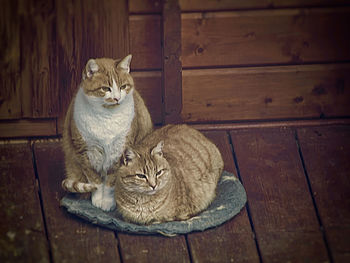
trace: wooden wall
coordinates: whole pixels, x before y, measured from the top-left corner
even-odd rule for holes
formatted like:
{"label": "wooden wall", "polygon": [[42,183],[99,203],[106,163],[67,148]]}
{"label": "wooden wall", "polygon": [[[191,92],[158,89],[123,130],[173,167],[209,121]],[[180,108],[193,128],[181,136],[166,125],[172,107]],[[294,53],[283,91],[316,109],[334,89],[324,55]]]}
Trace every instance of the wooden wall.
{"label": "wooden wall", "polygon": [[64,114],[81,78],[81,71],[87,60],[92,57],[122,57],[129,52],[127,1],[117,1],[71,0],[67,1],[47,0],[4,0],[2,4],[0,20],[1,36],[1,55],[0,132],[0,137],[45,136],[54,136],[61,133]]}
{"label": "wooden wall", "polygon": [[183,98],[182,118],[187,122],[199,122],[312,118],[344,116],[350,116],[350,35],[346,33],[350,20],[350,12],[349,1],[282,1],[216,1],[182,0],[181,4],[182,8],[182,34]]}
{"label": "wooden wall", "polygon": [[165,122],[164,104],[176,100],[181,102],[175,104],[182,120],[189,123],[204,123],[261,120],[350,117],[350,105],[350,37],[347,26],[350,22],[350,0],[329,1],[325,0],[244,0],[240,1],[220,0],[180,0],[181,18],[178,25],[181,29],[181,39],[173,39],[181,44],[182,86],[180,92],[169,91],[164,78],[163,38],[169,31],[163,29],[165,21],[162,16],[163,4],[161,0],[124,0],[118,1],[98,0],[71,0],[67,1],[49,0],[5,0],[0,12],[0,30],[2,38],[0,42],[1,71],[0,92],[0,137],[53,136],[61,134],[64,116],[67,106],[79,83],[83,66],[90,57],[120,57],[133,53],[132,72],[138,89],[145,100],[155,124]]}

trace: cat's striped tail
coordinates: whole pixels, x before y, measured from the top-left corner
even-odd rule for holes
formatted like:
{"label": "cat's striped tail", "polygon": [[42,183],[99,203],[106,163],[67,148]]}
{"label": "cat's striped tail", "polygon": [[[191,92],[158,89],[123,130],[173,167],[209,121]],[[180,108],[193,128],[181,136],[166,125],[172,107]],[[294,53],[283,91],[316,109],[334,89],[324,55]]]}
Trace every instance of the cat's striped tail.
{"label": "cat's striped tail", "polygon": [[89,183],[84,183],[72,180],[73,179],[64,179],[62,182],[62,186],[65,191],[76,193],[86,193],[95,191],[97,189],[96,185]]}

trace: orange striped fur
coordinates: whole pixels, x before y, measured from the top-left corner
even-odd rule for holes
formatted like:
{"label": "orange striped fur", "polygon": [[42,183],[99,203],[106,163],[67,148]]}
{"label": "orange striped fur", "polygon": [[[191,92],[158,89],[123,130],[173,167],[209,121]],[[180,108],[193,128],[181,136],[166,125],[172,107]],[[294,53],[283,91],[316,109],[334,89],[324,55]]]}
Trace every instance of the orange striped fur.
{"label": "orange striped fur", "polygon": [[143,224],[156,223],[175,220],[185,220],[207,208],[214,198],[217,184],[223,169],[223,162],[220,152],[214,144],[198,131],[186,125],[168,125],[151,133],[140,143],[125,150],[121,162],[121,167],[115,172],[116,182],[116,189],[115,194],[117,207],[126,220],[136,223]]}

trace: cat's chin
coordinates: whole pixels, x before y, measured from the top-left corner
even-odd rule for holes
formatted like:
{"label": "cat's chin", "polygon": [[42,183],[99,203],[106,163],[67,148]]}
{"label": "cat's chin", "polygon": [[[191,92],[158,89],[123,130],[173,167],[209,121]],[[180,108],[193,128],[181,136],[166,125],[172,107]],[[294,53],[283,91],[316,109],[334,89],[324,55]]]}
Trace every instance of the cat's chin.
{"label": "cat's chin", "polygon": [[152,190],[143,192],[143,194],[149,195],[153,195],[157,193],[158,192],[158,188],[157,190]]}

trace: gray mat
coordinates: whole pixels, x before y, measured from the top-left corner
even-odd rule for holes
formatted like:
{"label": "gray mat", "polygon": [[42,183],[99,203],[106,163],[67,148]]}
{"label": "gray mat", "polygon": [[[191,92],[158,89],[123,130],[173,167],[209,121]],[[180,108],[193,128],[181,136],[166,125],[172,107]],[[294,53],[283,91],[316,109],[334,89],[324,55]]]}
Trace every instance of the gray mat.
{"label": "gray mat", "polygon": [[222,224],[235,216],[244,206],[247,199],[245,190],[239,180],[231,173],[224,171],[217,187],[217,196],[211,205],[204,211],[196,216],[184,221],[175,221],[164,223],[148,225],[148,226],[135,224],[124,221],[117,210],[110,212],[105,212],[93,206],[90,200],[82,200],[76,195],[69,194],[61,199],[61,206],[66,207],[69,212],[78,216],[92,223],[109,228],[113,230],[143,234],[155,234],[159,233],[168,236],[180,234],[185,234],[194,231],[202,231]]}

